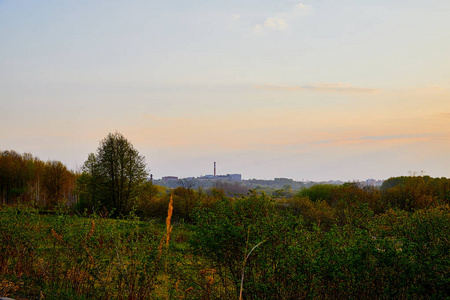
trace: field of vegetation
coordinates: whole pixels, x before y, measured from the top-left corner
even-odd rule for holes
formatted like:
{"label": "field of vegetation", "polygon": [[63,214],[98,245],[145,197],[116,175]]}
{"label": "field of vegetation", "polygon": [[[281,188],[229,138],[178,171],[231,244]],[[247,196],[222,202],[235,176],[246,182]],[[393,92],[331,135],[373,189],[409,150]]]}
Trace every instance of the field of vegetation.
{"label": "field of vegetation", "polygon": [[146,180],[142,160],[126,140],[116,133],[103,140],[97,154],[90,155],[81,173],[73,173],[57,162],[42,162],[30,155],[19,155],[10,151],[2,152],[0,158],[0,295],[18,299],[332,299],[445,299],[450,297],[450,179],[425,176],[394,177],[384,182],[382,188],[362,187],[355,183],[339,185],[317,185],[292,193],[278,193],[267,196],[263,191],[251,190],[244,194],[231,196],[218,187],[207,190],[180,187],[171,189],[158,186]]}
{"label": "field of vegetation", "polygon": [[[343,186],[315,186],[304,190],[290,199],[275,199],[253,193],[240,197],[230,198],[217,193],[211,196],[181,189],[173,192],[172,203],[168,195],[149,201],[146,213],[155,212],[153,216],[139,217],[136,210],[124,217],[113,219],[101,214],[84,215],[62,206],[56,209],[53,214],[43,214],[29,205],[3,206],[0,212],[1,279],[0,294],[21,299],[112,299],[239,299],[241,293],[242,299],[357,298],[419,298],[444,299],[450,296],[450,215],[448,200],[416,190],[418,184],[426,182],[423,177],[403,178],[404,183],[383,191],[363,189],[351,184]],[[159,218],[158,207],[165,207],[166,223]]]}

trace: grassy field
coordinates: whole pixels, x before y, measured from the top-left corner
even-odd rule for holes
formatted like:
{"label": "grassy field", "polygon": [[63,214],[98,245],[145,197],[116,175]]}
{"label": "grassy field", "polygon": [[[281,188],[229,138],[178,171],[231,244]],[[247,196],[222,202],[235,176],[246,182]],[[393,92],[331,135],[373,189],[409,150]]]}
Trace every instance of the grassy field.
{"label": "grassy field", "polygon": [[55,215],[40,215],[36,210],[24,207],[4,208],[0,211],[1,229],[1,250],[0,269],[2,276],[0,295],[4,296],[8,295],[23,299],[38,299],[42,297],[46,299],[93,299],[106,299],[117,298],[122,299],[171,298],[171,294],[177,290],[171,274],[180,259],[186,262],[185,256],[188,246],[187,242],[189,231],[182,223],[174,224],[170,237],[166,236],[167,232],[165,224],[149,221],[144,222],[132,215],[122,220],[114,220],[93,215],[88,217],[83,217],[59,213]]}
{"label": "grassy field", "polygon": [[[160,221],[142,221],[132,213],[123,219],[112,219],[96,215],[79,215],[61,210],[51,214],[41,214],[35,209],[23,206],[0,207],[0,295],[21,299],[239,299],[242,290],[242,299],[350,299],[410,298],[443,299],[450,296],[450,210],[448,205],[438,205],[414,211],[390,209],[376,215],[365,203],[341,208],[346,215],[346,224],[337,221],[329,224],[322,220],[331,213],[319,203],[308,211],[302,201],[299,205],[308,215],[298,213],[299,207],[279,205],[266,196],[250,195],[235,199],[225,198],[212,205],[194,210],[191,223],[173,222],[171,208],[165,223]],[[337,209],[332,216],[339,215]]]}

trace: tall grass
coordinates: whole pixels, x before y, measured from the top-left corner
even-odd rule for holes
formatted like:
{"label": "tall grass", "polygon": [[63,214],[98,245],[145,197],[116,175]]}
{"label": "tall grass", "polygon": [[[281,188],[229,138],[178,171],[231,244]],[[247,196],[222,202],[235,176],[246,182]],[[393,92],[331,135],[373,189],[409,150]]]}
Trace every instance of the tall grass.
{"label": "tall grass", "polygon": [[[144,223],[132,216],[125,220],[102,219],[94,215],[87,218],[75,217],[63,214],[44,218],[38,215],[36,211],[28,208],[6,208],[1,211],[0,234],[1,249],[0,270],[3,279],[12,283],[25,282],[22,289],[1,290],[2,296],[13,295],[33,298],[42,295],[47,299],[87,297],[98,299],[143,299],[153,297],[161,282],[160,274],[164,272],[163,265],[165,253],[159,251],[161,231],[155,223]],[[168,234],[164,241],[165,246],[170,238]]]}
{"label": "tall grass", "polygon": [[253,194],[239,199],[224,198],[215,203],[196,210],[193,224],[183,224],[173,218],[176,212],[175,199],[169,198],[166,207],[167,214],[165,222],[142,222],[133,212],[124,219],[114,220],[96,215],[84,216],[72,216],[61,211],[53,215],[39,215],[35,209],[24,207],[0,207],[0,295],[23,299],[259,299],[357,299],[361,298],[376,299],[398,298],[443,299],[450,296],[450,209],[448,205],[437,206],[412,212],[392,209],[376,215],[365,202],[345,208],[347,222],[328,222],[337,215],[327,213],[322,217],[320,210],[330,211],[328,203],[318,201],[310,203],[304,199],[291,209],[277,207],[270,198]]}

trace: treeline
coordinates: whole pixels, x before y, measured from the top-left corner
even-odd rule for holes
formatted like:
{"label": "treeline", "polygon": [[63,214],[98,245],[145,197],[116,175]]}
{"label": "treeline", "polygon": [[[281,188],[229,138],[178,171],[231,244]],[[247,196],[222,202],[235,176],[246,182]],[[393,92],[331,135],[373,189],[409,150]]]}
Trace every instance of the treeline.
{"label": "treeline", "polygon": [[[99,156],[102,150],[95,154],[91,154],[84,165],[81,172],[74,172],[58,161],[43,161],[28,153],[20,154],[14,151],[0,151],[0,204],[7,205],[22,203],[28,203],[41,208],[53,208],[59,204],[63,204],[81,213],[87,211],[88,213],[99,212],[116,215],[126,215],[132,211],[143,218],[164,218],[171,192],[174,200],[174,217],[188,221],[192,220],[192,213],[197,206],[208,206],[226,196],[245,195],[250,191],[235,183],[221,182],[208,189],[196,188],[186,183],[184,187],[170,189],[154,184],[146,178],[145,165],[135,150],[123,153],[133,154],[135,158],[139,158],[139,164],[134,160],[125,156],[116,162],[117,166],[127,166],[127,161],[131,166],[128,171],[117,167],[112,174],[108,174],[108,170],[117,158],[109,157],[109,162]],[[362,186],[357,183],[346,183],[342,185],[319,184],[294,192],[288,185],[283,189],[267,194],[277,200],[274,204],[282,208],[288,206],[300,214],[312,224],[318,222],[323,226],[329,227],[333,224],[346,224],[355,207],[365,206],[374,214],[384,213],[389,209],[399,209],[411,212],[417,210],[450,203],[450,178],[433,178],[429,176],[403,176],[387,179],[380,188]],[[110,146],[119,145],[131,147],[128,141],[116,133],[108,137]],[[264,190],[254,189],[255,193],[262,194]],[[119,153],[112,148],[111,153]]]}
{"label": "treeline", "polygon": [[[207,189],[198,188],[192,179],[179,180],[180,187],[172,189],[156,185],[148,180],[148,169],[144,158],[123,135],[117,132],[108,134],[101,142],[95,153],[89,154],[80,172],[74,172],[58,161],[43,161],[27,153],[21,155],[13,151],[0,151],[0,204],[28,203],[41,208],[53,208],[59,204],[63,204],[80,213],[100,213],[111,216],[127,216],[131,211],[144,218],[164,218],[170,195],[173,194],[174,210],[174,217],[189,221],[193,218],[192,213],[197,206],[209,206],[224,197],[234,197],[248,194],[249,188],[238,182],[217,182],[211,187]],[[373,214],[383,213],[390,209],[400,209],[408,212],[450,203],[450,180],[446,178],[433,178],[429,176],[403,176],[387,179],[380,188],[362,186],[357,183],[346,183],[342,185],[320,184],[298,190],[292,188],[293,181],[285,178],[276,179],[277,184],[283,184],[283,188],[267,191],[257,187],[251,191],[258,194],[270,196],[276,200],[274,205],[291,208],[311,223],[318,222],[323,226],[329,227],[333,224],[347,224],[355,207],[365,206]]]}
{"label": "treeline", "polygon": [[[361,186],[357,183],[348,183],[341,185],[322,184],[303,189],[295,193],[291,191],[287,192],[280,191],[275,194],[269,195],[273,200],[273,205],[280,210],[289,210],[302,217],[309,227],[318,226],[323,229],[328,229],[335,225],[341,226],[349,224],[366,214],[368,216],[376,216],[392,210],[399,210],[407,212],[411,212],[450,204],[450,179],[444,178],[432,178],[428,176],[412,176],[408,177],[394,177],[389,179],[381,188]],[[198,207],[209,207],[224,198],[230,197],[225,190],[219,187],[207,190],[179,187],[166,192],[164,188],[147,183],[145,187],[145,193],[142,193],[135,207],[135,211],[140,217],[149,218],[164,218],[170,197],[169,192],[173,193],[174,210],[173,217],[189,221],[193,219],[192,212]],[[241,194],[246,195],[250,193],[265,195],[257,190],[252,190]]]}
{"label": "treeline", "polygon": [[324,229],[328,229],[335,225],[341,226],[356,222],[365,217],[379,215],[392,210],[399,210],[407,212],[412,212],[450,204],[450,179],[444,178],[432,178],[428,176],[412,176],[408,177],[394,177],[389,179],[379,188],[361,186],[357,183],[347,183],[339,186],[327,184],[317,185],[301,190],[292,197],[288,198],[278,198],[278,205],[291,208],[297,214],[302,216],[309,226],[319,226]]}
{"label": "treeline", "polygon": [[59,161],[43,161],[29,153],[19,154],[12,150],[7,151],[0,151],[0,203],[4,205],[19,203],[32,203],[38,206],[51,208],[61,203],[72,205],[77,202],[77,197],[75,189],[77,179],[80,175],[75,172],[68,170],[66,166]]}

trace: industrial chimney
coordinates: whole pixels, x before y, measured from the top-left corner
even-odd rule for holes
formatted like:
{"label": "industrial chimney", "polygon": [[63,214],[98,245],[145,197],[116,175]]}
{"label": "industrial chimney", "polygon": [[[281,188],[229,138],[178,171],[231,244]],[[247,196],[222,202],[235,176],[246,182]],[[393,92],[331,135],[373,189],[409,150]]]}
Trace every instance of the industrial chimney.
{"label": "industrial chimney", "polygon": [[214,162],[214,177],[216,177],[216,162]]}

